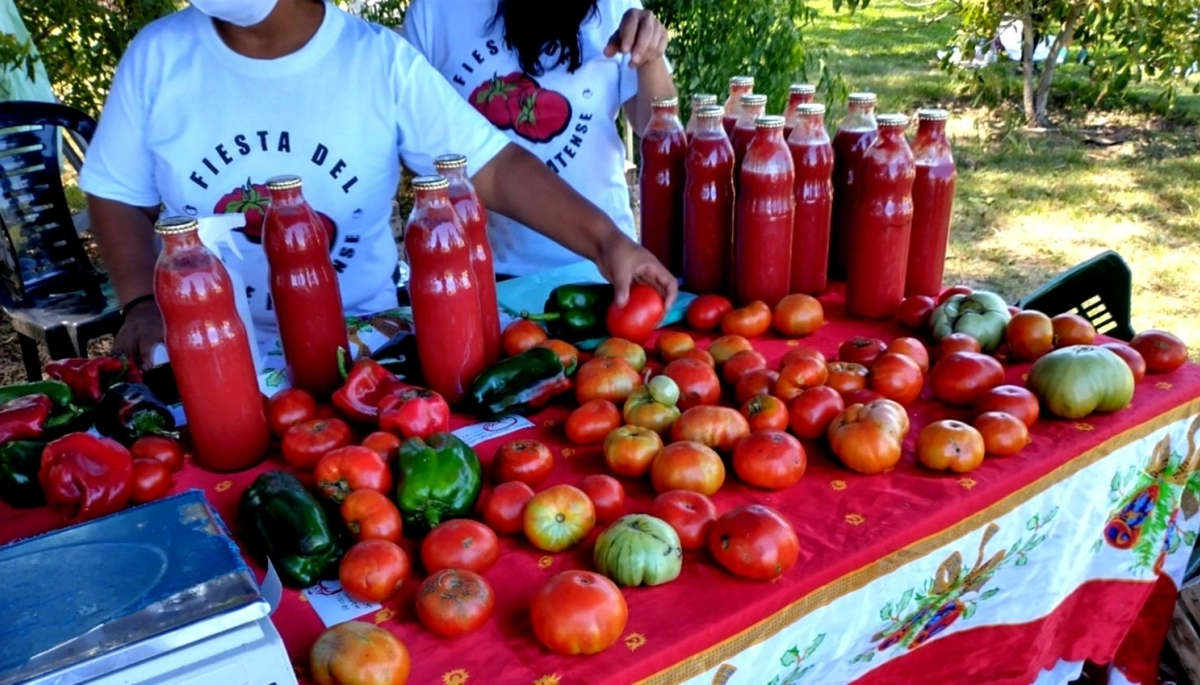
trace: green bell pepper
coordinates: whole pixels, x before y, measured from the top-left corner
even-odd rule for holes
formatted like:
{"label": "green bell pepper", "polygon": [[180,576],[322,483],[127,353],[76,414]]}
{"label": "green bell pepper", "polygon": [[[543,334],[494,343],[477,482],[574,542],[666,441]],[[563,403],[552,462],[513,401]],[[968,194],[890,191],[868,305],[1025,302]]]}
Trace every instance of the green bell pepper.
{"label": "green bell pepper", "polygon": [[550,337],[573,343],[607,336],[606,317],[608,308],[614,298],[613,287],[608,284],[585,283],[560,285],[552,290],[544,306],[544,314],[523,313],[521,317],[535,321],[544,322]]}
{"label": "green bell pepper", "polygon": [[58,407],[67,407],[71,405],[73,400],[73,395],[69,386],[61,381],[45,380],[36,382],[0,387],[0,405],[16,398],[31,395],[45,395]]}
{"label": "green bell pepper", "polygon": [[482,418],[493,418],[512,413],[521,413],[543,407],[555,396],[570,388],[570,382],[557,354],[548,348],[534,347],[518,355],[499,361],[483,371],[473,382],[468,392],[467,398],[471,411]]}
{"label": "green bell pepper", "polygon": [[42,453],[47,443],[35,441],[14,441],[0,445],[0,499],[15,508],[32,508],[45,505],[46,501],[38,478]]}
{"label": "green bell pepper", "polygon": [[320,502],[308,492],[297,478],[289,472],[277,470],[263,473],[243,492],[239,509],[239,522],[249,541],[271,560],[285,586],[297,589],[309,587],[323,579],[336,577],[343,550]]}
{"label": "green bell pepper", "polygon": [[481,491],[482,473],[480,461],[472,448],[452,433],[435,433],[426,440],[416,437],[409,438],[401,446],[398,459],[399,469],[396,502],[401,513],[405,532],[422,536],[443,521],[470,515]]}

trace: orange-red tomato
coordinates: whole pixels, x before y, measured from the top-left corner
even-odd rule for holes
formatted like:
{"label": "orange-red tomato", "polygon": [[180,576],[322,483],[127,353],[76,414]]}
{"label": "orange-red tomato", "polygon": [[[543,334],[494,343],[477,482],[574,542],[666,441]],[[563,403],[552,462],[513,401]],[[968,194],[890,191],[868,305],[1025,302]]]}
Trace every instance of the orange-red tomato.
{"label": "orange-red tomato", "polygon": [[665,303],[663,297],[655,288],[645,284],[635,282],[629,287],[627,303],[619,307],[615,301],[610,304],[607,311],[606,322],[607,330],[612,337],[628,340],[640,345],[648,340],[663,319],[665,312]]}
{"label": "orange-red tomato", "polygon": [[493,613],[495,600],[491,587],[481,575],[470,570],[458,568],[448,568],[433,573],[420,585],[415,602],[415,613],[422,626],[436,635],[448,638],[454,638],[473,632],[483,626]]}
{"label": "orange-red tomato", "polygon": [[1009,322],[1006,329],[1005,338],[1013,356],[1019,361],[1033,361],[1043,356],[1054,348],[1054,324],[1050,317],[1041,312],[1033,310],[1025,310],[1014,316]]}
{"label": "orange-red tomato", "polygon": [[1187,361],[1188,351],[1186,345],[1177,337],[1167,332],[1156,330],[1148,330],[1135,335],[1131,342],[1131,346],[1143,357],[1148,372],[1153,374],[1164,373],[1169,373],[1179,368]]}
{"label": "orange-red tomato", "polygon": [[957,420],[942,420],[927,424],[919,434],[916,446],[919,463],[932,470],[948,470],[958,473],[964,473],[973,470],[983,463],[985,451],[984,440],[980,432],[970,425]]}
{"label": "orange-red tomato", "polygon": [[859,364],[870,367],[879,356],[883,354],[888,346],[881,340],[873,338],[857,337],[843,342],[839,345],[837,356],[839,361]]}
{"label": "orange-red tomato", "polygon": [[1009,414],[1021,420],[1027,427],[1031,427],[1037,420],[1040,412],[1040,406],[1037,397],[1026,388],[1014,385],[1000,385],[989,390],[980,396],[974,407],[974,411],[976,415],[988,412],[1001,412]]}
{"label": "orange-red tomato", "polygon": [[767,395],[773,392],[775,384],[778,380],[780,373],[767,369],[761,369],[744,374],[736,384],[734,392],[735,399],[739,404],[743,404],[758,395]]}
{"label": "orange-red tomato", "polygon": [[651,506],[649,514],[666,522],[679,534],[682,550],[695,550],[704,547],[707,541],[708,532],[718,515],[717,508],[710,498],[700,493],[686,490],[670,490],[657,496]]}
{"label": "orange-red tomato", "polygon": [[265,407],[265,414],[272,434],[276,439],[281,439],[291,427],[297,424],[314,420],[319,417],[318,404],[314,397],[305,390],[297,388],[286,388],[276,393],[266,400]]}
{"label": "orange-red tomato", "polygon": [[908,356],[890,352],[884,354],[875,361],[869,372],[868,380],[870,388],[885,398],[895,401],[906,407],[919,397],[923,386],[924,378],[918,363]]}
{"label": "orange-red tomato", "polygon": [[614,357],[596,357],[581,366],[576,373],[576,402],[581,405],[595,399],[603,399],[615,403],[622,403],[638,388],[644,384],[642,377],[625,359]]}
{"label": "orange-red tomato", "polygon": [[839,361],[827,363],[827,379],[825,384],[844,395],[852,391],[866,388],[869,369],[861,364]]}
{"label": "orange-red tomato", "polygon": [[749,433],[749,426],[746,420],[737,410],[720,406],[699,406],[686,410],[672,427],[672,441],[695,441],[706,445],[720,452],[729,453],[740,439]]}
{"label": "orange-red tomato", "polygon": [[532,487],[537,487],[547,479],[553,469],[554,460],[551,450],[541,442],[531,439],[518,439],[504,444],[496,453],[493,468],[496,482],[520,481]]}
{"label": "orange-red tomato", "polygon": [[399,437],[391,433],[382,431],[377,431],[369,434],[362,442],[362,446],[371,449],[377,453],[389,464],[396,459],[401,445],[401,441]]}
{"label": "orange-red tomato", "polygon": [[680,358],[686,353],[696,348],[694,339],[687,333],[680,331],[663,331],[656,342],[656,350],[661,360],[666,364]]}
{"label": "orange-red tomato", "polygon": [[519,481],[511,481],[500,484],[484,497],[481,508],[483,521],[499,535],[513,535],[523,532],[523,516],[525,507],[535,494],[530,486]]}
{"label": "orange-red tomato", "polygon": [[684,440],[672,443],[663,448],[655,458],[650,470],[651,482],[655,492],[660,494],[672,490],[688,490],[710,496],[719,490],[725,479],[725,467],[719,455],[709,447],[697,442]]}
{"label": "orange-red tomato", "polygon": [[647,356],[644,348],[639,344],[621,338],[611,337],[601,342],[594,351],[594,358],[608,357],[624,359],[636,371],[640,372],[645,368],[647,361]]}
{"label": "orange-red tomato", "polygon": [[776,511],[763,505],[753,504],[734,509],[721,516],[712,526],[709,533],[708,547],[711,555],[725,569],[736,575],[756,580],[770,581],[778,578],[795,564],[799,556],[799,543],[797,535],[789,522]]}
{"label": "orange-red tomato", "polygon": [[893,469],[901,458],[901,445],[910,428],[909,416],[902,406],[890,400],[881,400],[867,404],[854,404],[846,407],[829,426],[828,435],[831,450],[849,469],[866,474],[881,473]]}
{"label": "orange-red tomato", "polygon": [[785,366],[779,373],[779,377],[773,389],[773,394],[786,402],[790,402],[801,394],[804,390],[825,384],[829,377],[830,368],[816,359],[802,359]]}
{"label": "orange-red tomato", "polygon": [[443,569],[454,568],[483,573],[495,564],[500,555],[499,542],[494,531],[482,523],[466,519],[454,519],[441,523],[433,528],[421,542],[420,555],[425,570],[431,574]]}
{"label": "orange-red tomato", "polygon": [[569,569],[554,576],[534,594],[531,604],[531,622],[537,640],[552,651],[563,655],[595,654],[605,650],[617,641],[624,632],[628,617],[628,608],[622,593],[612,581],[597,573]]}
{"label": "orange-red tomato", "polygon": [[906,297],[902,302],[897,312],[897,320],[907,328],[915,330],[923,330],[927,328],[932,314],[937,304],[933,297],[921,295]]}
{"label": "orange-red tomato", "polygon": [[930,374],[930,381],[935,399],[950,405],[968,407],[976,403],[984,393],[1004,382],[1004,373],[1002,365],[995,358],[978,353],[956,352],[936,363]]}
{"label": "orange-red tomato", "polygon": [[402,519],[398,509],[389,496],[374,490],[359,490],[351,493],[341,504],[340,513],[350,532],[356,541],[375,539],[385,540],[395,543],[400,543],[402,528]]}
{"label": "orange-red tomato", "polygon": [[1147,363],[1142,354],[1128,344],[1116,342],[1102,344],[1101,347],[1108,349],[1123,359],[1129,367],[1133,375],[1135,383],[1141,382],[1145,377],[1147,370]]}
{"label": "orange-red tomato", "polygon": [[543,347],[553,350],[558,356],[561,364],[568,375],[573,374],[579,363],[579,350],[573,345],[564,341],[556,339],[552,339],[541,342],[536,346]]}
{"label": "orange-red tomato", "polygon": [[747,420],[751,431],[770,430],[786,430],[789,423],[789,410],[787,404],[777,397],[769,395],[759,395],[748,400],[741,408],[741,412]]}
{"label": "orange-red tomato", "polygon": [[698,348],[694,348],[680,355],[679,359],[692,359],[700,362],[715,368],[716,362],[712,355],[706,350]]}
{"label": "orange-red tomato", "polygon": [[740,308],[727,313],[721,320],[721,332],[726,335],[738,335],[750,339],[759,337],[766,333],[771,327],[772,313],[770,307],[760,300],[756,300]]}
{"label": "orange-red tomato", "polygon": [[585,403],[570,414],[565,427],[568,440],[577,445],[592,445],[601,444],[609,433],[621,426],[623,420],[621,412],[612,402],[604,399],[595,399]]}
{"label": "orange-red tomato", "polygon": [[366,447],[350,445],[331,451],[321,458],[313,471],[317,486],[324,496],[339,505],[351,492],[366,489],[389,493],[392,487],[393,479],[389,466],[377,452]]}
{"label": "orange-red tomato", "polygon": [[986,455],[1001,457],[1014,455],[1022,450],[1030,441],[1028,426],[1019,419],[1009,414],[1002,412],[986,412],[977,416],[973,424],[983,437]]}
{"label": "orange-red tomato", "polygon": [[692,359],[680,359],[667,364],[662,374],[672,379],[679,388],[679,398],[676,405],[682,412],[695,406],[716,404],[720,400],[721,390],[720,382],[714,368]]}
{"label": "orange-red tomato", "polygon": [[950,354],[957,352],[964,352],[981,353],[981,345],[978,340],[967,334],[963,333],[953,333],[938,341],[934,348],[933,359],[934,364]]}
{"label": "orange-red tomato", "polygon": [[332,626],[321,634],[309,652],[309,670],[317,685],[404,685],[408,680],[411,669],[411,657],[405,645],[389,631],[366,622],[350,621]]}
{"label": "orange-red tomato", "polygon": [[386,601],[396,594],[401,585],[411,575],[411,566],[407,553],[395,543],[380,539],[371,539],[356,543],[344,555],[339,566],[339,579],[347,595],[361,602],[373,603]]}
{"label": "orange-red tomato", "polygon": [[707,294],[698,296],[688,307],[685,316],[689,328],[699,331],[710,331],[718,328],[723,317],[733,310],[733,305],[728,299],[718,295]]}
{"label": "orange-red tomato", "polygon": [[624,477],[639,477],[648,472],[655,457],[663,447],[662,439],[657,432],[648,428],[627,425],[620,427],[613,431],[605,438],[603,450],[607,465],[614,474]]}
{"label": "orange-red tomato", "polygon": [[525,319],[517,319],[510,323],[502,333],[502,345],[505,355],[509,357],[515,356],[544,342],[549,338],[546,331],[536,323]]}
{"label": "orange-red tomato", "polygon": [[585,493],[593,503],[597,524],[605,524],[617,519],[624,514],[625,504],[625,491],[620,482],[611,476],[600,474],[594,474],[583,477],[576,486]]}
{"label": "orange-red tomato", "polygon": [[803,294],[792,294],[781,299],[775,306],[772,319],[772,324],[776,331],[786,337],[795,338],[814,334],[824,323],[825,319],[822,305],[816,298]]}
{"label": "orange-red tomato", "polygon": [[1076,345],[1090,345],[1095,341],[1096,331],[1093,325],[1085,318],[1077,314],[1060,314],[1052,318],[1052,323],[1054,338],[1054,347],[1058,348]]}
{"label": "orange-red tomato", "polygon": [[781,369],[792,363],[805,359],[815,359],[826,365],[827,360],[824,354],[814,348],[800,346],[789,350],[781,359],[777,367]]}
{"label": "orange-red tomato", "polygon": [[767,365],[765,357],[760,353],[754,350],[745,350],[733,355],[724,365],[722,369],[722,377],[728,385],[735,385],[742,376],[751,371],[765,369]]}
{"label": "orange-red tomato", "polygon": [[826,435],[830,424],[845,408],[842,396],[833,388],[826,386],[819,386],[806,390],[792,402],[789,412],[789,424],[793,433],[801,439],[816,440]]}
{"label": "orange-red tomato", "polygon": [[930,365],[930,359],[928,351],[924,344],[920,341],[914,338],[908,337],[901,337],[893,340],[887,347],[886,352],[900,354],[908,357],[918,364],[922,374],[927,373]]}
{"label": "orange-red tomato", "polygon": [[742,481],[752,486],[769,490],[781,490],[792,486],[800,480],[806,469],[806,455],[803,447],[796,438],[780,430],[762,430],[753,433],[742,439],[734,449],[732,463],[734,471]]}
{"label": "orange-red tomato", "polygon": [[749,340],[740,335],[725,335],[712,341],[708,347],[708,351],[714,360],[718,365],[722,365],[738,352],[754,349]]}

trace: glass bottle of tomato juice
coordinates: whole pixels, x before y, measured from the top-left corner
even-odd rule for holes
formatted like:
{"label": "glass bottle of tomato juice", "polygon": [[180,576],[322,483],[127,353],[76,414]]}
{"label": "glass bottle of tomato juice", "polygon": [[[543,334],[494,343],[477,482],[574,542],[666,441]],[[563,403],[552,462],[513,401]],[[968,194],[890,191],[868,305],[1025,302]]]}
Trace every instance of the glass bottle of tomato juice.
{"label": "glass bottle of tomato juice", "polygon": [[926,295],[935,297],[941,292],[950,228],[956,181],[956,168],[945,130],[948,113],[941,109],[923,109],[918,112],[918,130],[912,145],[916,168],[913,190],[913,220],[905,290],[905,295]]}
{"label": "glass bottle of tomato juice", "polygon": [[913,154],[903,134],[909,119],[903,114],[879,115],[879,135],[864,155],[858,169],[858,183],[856,209],[852,221],[847,266],[846,306],[848,314],[862,318],[880,319],[893,316],[903,299],[913,212],[912,192],[916,172]]}
{"label": "glass bottle of tomato juice", "polygon": [[478,281],[473,270],[470,242],[450,198],[448,180],[440,176],[419,176],[412,181],[415,197],[414,206],[405,230],[405,244],[411,268],[409,287],[419,361],[427,386],[440,394],[451,404],[460,403],[474,379],[488,366]]}
{"label": "glass bottle of tomato juice", "polygon": [[729,83],[729,95],[724,104],[724,110],[723,125],[727,134],[732,137],[733,129],[741,115],[741,98],[745,95],[752,94],[755,81],[753,76],[732,76]]}
{"label": "glass bottle of tomato juice", "polygon": [[698,112],[702,107],[717,106],[717,98],[716,94],[698,93],[692,95],[689,117],[685,129],[689,145],[694,133],[699,125]]}
{"label": "glass bottle of tomato juice", "polygon": [[683,216],[683,274],[684,288],[693,293],[723,293],[728,292],[735,204],[733,176],[734,156],[732,145],[722,125],[723,109],[717,106],[706,106],[696,112],[697,128],[688,151]]}
{"label": "glass bottle of tomato juice", "polygon": [[199,241],[197,220],[189,218],[164,218],[155,225],[163,245],[154,270],[154,295],[163,316],[166,348],[177,384],[198,465],[209,471],[238,471],[257,464],[267,452],[270,437],[247,332],[237,312],[231,278],[219,259]]}
{"label": "glass bottle of tomato juice", "polygon": [[[731,140],[735,153],[735,188],[740,185],[740,168],[750,142],[756,135],[756,123],[759,118],[764,116],[767,104],[767,96],[760,94],[750,94],[742,97],[741,114],[733,130]],[[779,135],[782,137],[782,128]]]}
{"label": "glass bottle of tomato juice", "polygon": [[268,261],[271,305],[276,313],[284,355],[292,386],[303,389],[320,398],[328,396],[342,384],[339,363],[339,349],[349,350],[348,335],[337,275],[330,257],[330,237],[321,218],[304,199],[299,176],[287,175],[267,179],[271,201],[264,218],[263,247]]}
{"label": "glass bottle of tomato juice", "polygon": [[741,171],[741,182],[738,194],[735,230],[735,264],[734,268],[735,296],[740,305],[760,299],[771,307],[789,293],[792,252],[792,235],[795,209],[794,168],[791,154],[782,134],[785,120],[782,116],[763,116],[757,120],[755,134],[749,145]]}
{"label": "glass bottle of tomato juice", "polygon": [[500,323],[492,249],[487,237],[487,214],[467,174],[467,158],[460,154],[448,154],[435,158],[435,170],[449,182],[448,193],[462,223],[470,247],[472,268],[478,286],[484,338],[485,356],[488,365],[498,361],[502,355]]}
{"label": "glass bottle of tomato juice", "polygon": [[840,124],[832,142],[835,156],[833,180],[834,190],[834,202],[831,229],[831,240],[828,275],[830,279],[839,280],[846,278],[846,263],[851,221],[855,210],[856,169],[863,155],[876,137],[878,129],[874,114],[876,99],[875,93],[850,93],[847,113]]}
{"label": "glass bottle of tomato juice", "polygon": [[786,140],[790,140],[791,134],[796,125],[798,106],[811,103],[815,100],[816,86],[811,84],[792,84],[789,89],[789,99],[784,111],[785,123],[784,135]]}
{"label": "glass bottle of tomato juice", "polygon": [[812,103],[798,105],[795,128],[788,140],[795,170],[795,189],[796,207],[793,228],[793,241],[790,292],[816,295],[824,291],[827,285],[827,268],[833,199],[832,179],[834,159],[833,149],[824,122],[825,105]]}
{"label": "glass bottle of tomato juice", "polygon": [[652,105],[652,117],[641,137],[640,152],[639,194],[641,219],[641,243],[675,274],[680,272],[682,264],[682,207],[686,170],[687,141],[684,129],[678,117],[678,99],[672,98],[654,98]]}

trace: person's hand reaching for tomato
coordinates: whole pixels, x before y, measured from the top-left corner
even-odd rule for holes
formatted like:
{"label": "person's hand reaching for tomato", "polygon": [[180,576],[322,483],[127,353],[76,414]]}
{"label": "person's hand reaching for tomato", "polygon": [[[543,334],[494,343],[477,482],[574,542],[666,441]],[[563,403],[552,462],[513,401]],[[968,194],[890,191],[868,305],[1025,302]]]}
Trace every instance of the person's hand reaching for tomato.
{"label": "person's hand reaching for tomato", "polygon": [[650,252],[623,234],[615,232],[612,238],[605,244],[595,262],[601,273],[614,287],[615,303],[618,307],[624,307],[628,300],[631,285],[636,282],[645,284],[655,289],[663,297],[666,311],[672,307],[678,292],[678,281],[663,264]]}
{"label": "person's hand reaching for tomato", "polygon": [[652,63],[664,57],[669,41],[669,35],[666,28],[650,10],[633,8],[625,13],[617,30],[610,38],[604,52],[605,56],[610,58],[620,54],[630,54],[630,67],[637,68]]}

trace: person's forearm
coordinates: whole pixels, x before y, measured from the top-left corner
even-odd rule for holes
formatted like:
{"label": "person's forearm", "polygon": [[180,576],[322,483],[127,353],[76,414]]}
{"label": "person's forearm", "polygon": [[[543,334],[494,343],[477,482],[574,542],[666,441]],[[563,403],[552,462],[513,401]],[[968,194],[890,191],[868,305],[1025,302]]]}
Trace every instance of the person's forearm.
{"label": "person's forearm", "polygon": [[475,175],[472,180],[481,201],[486,208],[522,223],[585,258],[596,261],[608,241],[624,236],[606,214],[563,181],[534,156],[519,146],[510,143]]}
{"label": "person's forearm", "polygon": [[637,69],[638,87],[638,94],[635,99],[634,113],[627,112],[627,116],[632,116],[635,133],[639,135],[644,131],[652,115],[652,103],[654,99],[665,97],[677,97],[678,93],[671,74],[667,68],[665,59],[660,58]]}
{"label": "person's forearm", "polygon": [[157,255],[154,242],[153,223],[159,211],[155,208],[140,208],[88,195],[88,206],[92,229],[102,259],[117,292],[119,301],[123,304],[142,296],[153,294],[153,273]]}

